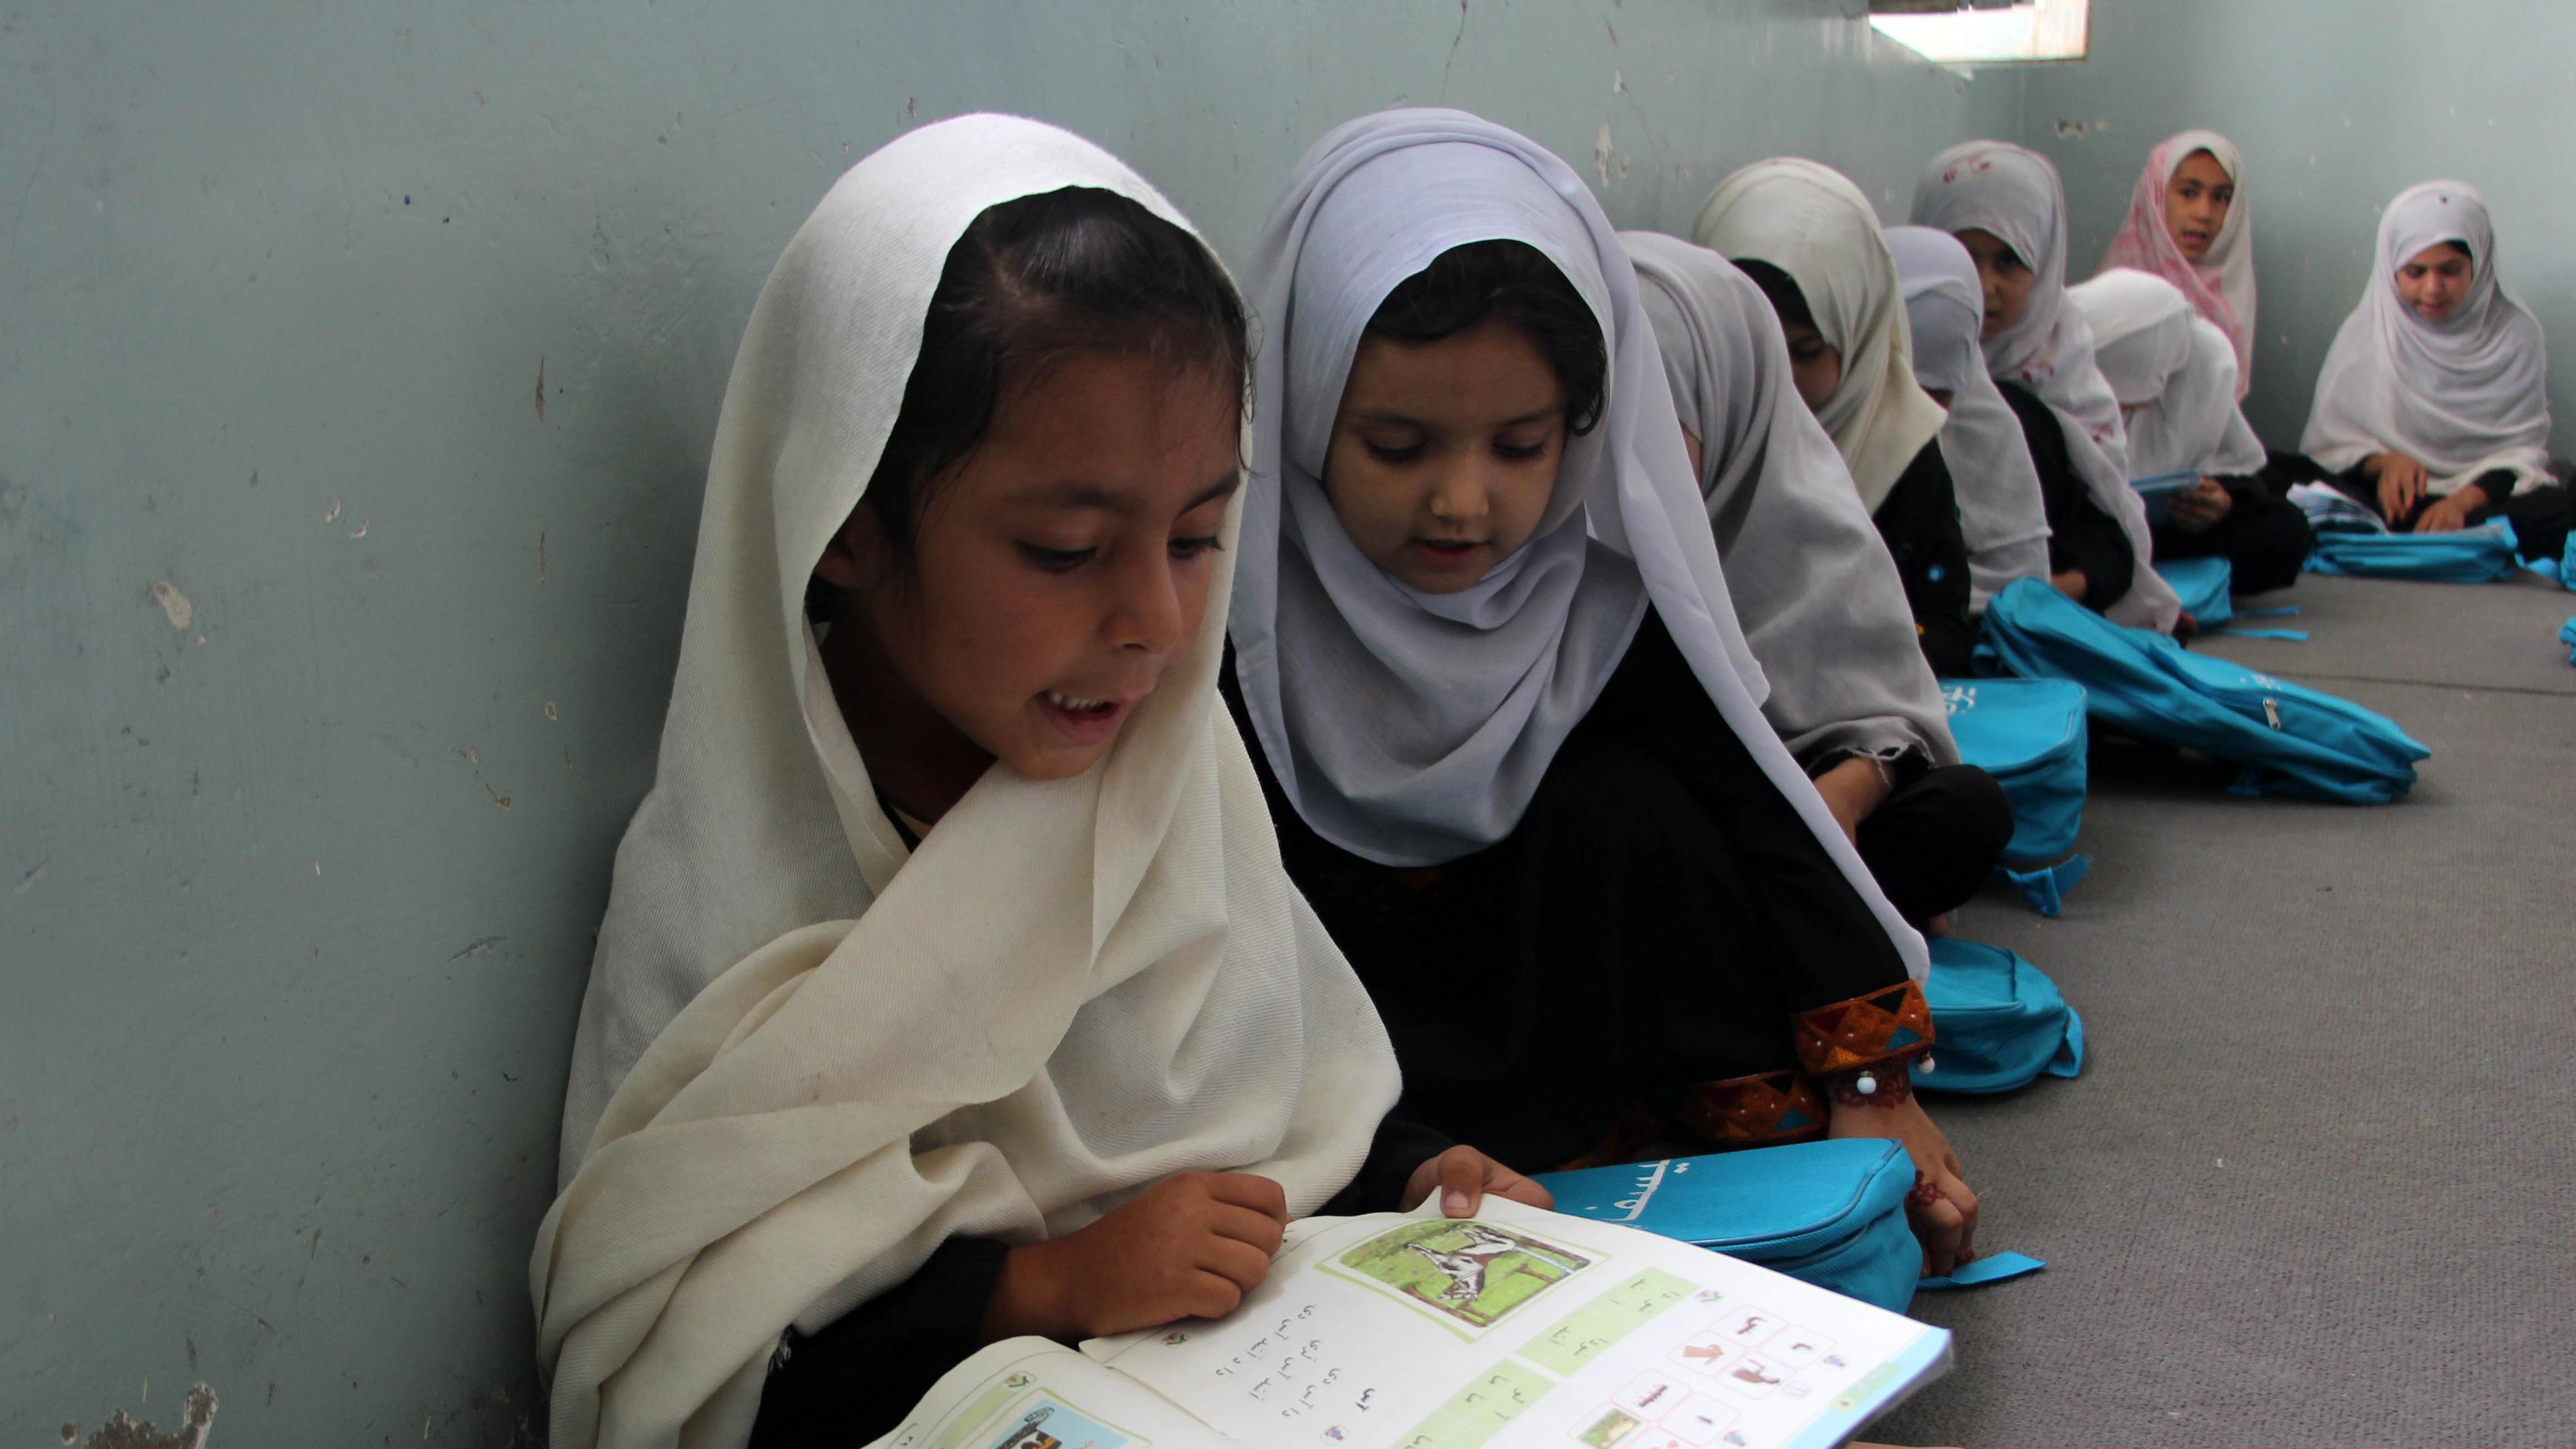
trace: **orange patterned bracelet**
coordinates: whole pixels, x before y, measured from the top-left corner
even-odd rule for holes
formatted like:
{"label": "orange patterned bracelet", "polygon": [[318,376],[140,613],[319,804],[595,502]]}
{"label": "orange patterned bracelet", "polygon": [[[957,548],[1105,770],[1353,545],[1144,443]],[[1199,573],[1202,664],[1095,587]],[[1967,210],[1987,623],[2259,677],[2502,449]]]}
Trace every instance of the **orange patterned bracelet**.
{"label": "orange patterned bracelet", "polygon": [[1793,1018],[1792,1035],[1799,1063],[1808,1074],[1822,1078],[1838,1077],[1867,1068],[1888,1069],[1929,1051],[1935,1035],[1929,1006],[1918,984],[1910,980],[1872,993],[1803,1012]]}

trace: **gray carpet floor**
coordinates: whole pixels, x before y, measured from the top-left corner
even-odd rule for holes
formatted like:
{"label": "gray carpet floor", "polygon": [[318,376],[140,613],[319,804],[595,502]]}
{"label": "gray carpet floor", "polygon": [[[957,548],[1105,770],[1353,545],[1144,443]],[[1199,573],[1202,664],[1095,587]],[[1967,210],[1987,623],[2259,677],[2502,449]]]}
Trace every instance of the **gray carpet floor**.
{"label": "gray carpet floor", "polygon": [[2475,587],[2309,578],[2272,601],[2300,604],[2309,643],[2214,639],[2207,649],[2384,712],[2434,751],[2412,796],[2388,807],[2339,807],[2225,795],[2229,768],[2096,738],[2081,843],[2095,869],[2052,921],[1993,891],[1963,911],[1958,934],[2014,948],[2052,974],[2087,1021],[2090,1054],[2083,1076],[1997,1097],[1933,1102],[1983,1201],[1980,1247],[2029,1251],[2052,1267],[2018,1283],[1917,1299],[1916,1315],[1955,1330],[1958,1367],[1870,1434],[1897,1443],[1975,1446],[2560,1446],[2576,1444],[2576,993],[2569,989],[2576,956],[2576,672],[2555,637],[2576,596],[2532,580]]}

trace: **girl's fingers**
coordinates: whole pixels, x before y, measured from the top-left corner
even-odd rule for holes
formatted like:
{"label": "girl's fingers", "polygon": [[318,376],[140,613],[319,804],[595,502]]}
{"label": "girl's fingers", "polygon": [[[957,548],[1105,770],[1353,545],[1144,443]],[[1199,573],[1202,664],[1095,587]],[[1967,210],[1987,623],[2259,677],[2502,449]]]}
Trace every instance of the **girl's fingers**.
{"label": "girl's fingers", "polygon": [[1508,1169],[1498,1169],[1503,1180],[1489,1183],[1489,1190],[1512,1201],[1543,1209],[1553,1209],[1553,1195],[1541,1184]]}
{"label": "girl's fingers", "polygon": [[1212,1235],[1202,1245],[1197,1266],[1203,1274],[1214,1274],[1224,1279],[1240,1292],[1252,1289],[1265,1279],[1271,1264],[1270,1256],[1238,1240]]}
{"label": "girl's fingers", "polygon": [[1246,1208],[1262,1213],[1283,1224],[1287,1221],[1287,1207],[1284,1188],[1274,1180],[1251,1174],[1228,1173],[1211,1175],[1208,1194],[1212,1200]]}
{"label": "girl's fingers", "polygon": [[1277,1252],[1283,1237],[1284,1227],[1275,1219],[1255,1210],[1229,1204],[1211,1204],[1208,1226],[1215,1235],[1249,1247],[1263,1255],[1265,1260]]}
{"label": "girl's fingers", "polygon": [[1438,1161],[1439,1193],[1443,1215],[1453,1218],[1463,1218],[1473,1214],[1483,1194],[1487,1179],[1487,1159],[1472,1149],[1460,1147],[1444,1152]]}
{"label": "girl's fingers", "polygon": [[1240,1304],[1245,1288],[1220,1273],[1203,1269],[1190,1274],[1174,1307],[1179,1310],[1175,1317],[1221,1318],[1230,1313]]}

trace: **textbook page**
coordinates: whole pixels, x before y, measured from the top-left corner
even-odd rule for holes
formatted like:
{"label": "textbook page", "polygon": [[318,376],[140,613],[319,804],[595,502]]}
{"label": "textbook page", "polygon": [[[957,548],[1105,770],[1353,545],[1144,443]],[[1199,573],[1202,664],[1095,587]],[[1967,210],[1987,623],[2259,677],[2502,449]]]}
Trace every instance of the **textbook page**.
{"label": "textbook page", "polygon": [[1271,1449],[1504,1449],[1521,1444],[1580,1449],[1820,1449],[1837,1443],[1948,1365],[1948,1333],[1715,1253],[1631,1229],[1549,1213],[1488,1196],[1477,1219],[1388,1214],[1295,1222],[1269,1276],[1231,1316],[1086,1342],[1082,1350],[1239,1442]]}
{"label": "textbook page", "polygon": [[944,1375],[898,1428],[868,1449],[1195,1449],[1221,1442],[1211,1431],[1137,1383],[1045,1338],[1019,1337],[989,1345]]}

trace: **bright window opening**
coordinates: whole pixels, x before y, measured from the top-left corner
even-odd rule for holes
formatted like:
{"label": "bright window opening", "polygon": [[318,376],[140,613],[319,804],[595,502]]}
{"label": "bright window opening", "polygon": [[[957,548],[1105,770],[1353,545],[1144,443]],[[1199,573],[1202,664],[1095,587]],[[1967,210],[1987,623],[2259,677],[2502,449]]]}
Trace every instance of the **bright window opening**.
{"label": "bright window opening", "polygon": [[1953,0],[1877,0],[1872,0],[1871,27],[1935,63],[1951,65],[2020,63],[2083,60],[2087,54],[2090,0],[2019,0],[2005,8],[1962,8]]}

